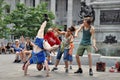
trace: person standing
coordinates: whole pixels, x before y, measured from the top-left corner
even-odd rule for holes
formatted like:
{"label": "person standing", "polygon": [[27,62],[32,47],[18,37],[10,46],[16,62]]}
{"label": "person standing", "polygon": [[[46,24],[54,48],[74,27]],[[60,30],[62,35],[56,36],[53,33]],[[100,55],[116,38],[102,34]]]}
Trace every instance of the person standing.
{"label": "person standing", "polygon": [[[72,34],[72,33],[76,31],[75,30],[74,26],[72,26],[68,28],[67,31],[59,31],[57,28],[56,31],[57,31],[59,35],[63,35],[61,46],[63,46],[63,50],[64,51],[59,51],[58,54],[62,54],[62,52],[64,53],[64,56],[63,56],[65,64],[65,69],[66,67],[65,72],[68,73],[68,68],[69,64],[68,63],[69,57],[70,43],[73,42],[74,38]],[[53,67],[52,71],[57,70],[57,66],[59,63],[58,59],[57,62],[57,64],[56,62],[54,69]],[[59,61],[61,57],[61,55],[57,56],[57,60],[59,56]]]}
{"label": "person standing", "polygon": [[89,62],[88,60],[89,64],[89,75],[92,76],[93,75],[92,66],[92,62],[91,49],[92,47],[91,46],[91,39],[93,44],[92,45],[95,49],[97,51],[98,50],[96,46],[96,40],[94,35],[95,31],[94,27],[91,25],[92,21],[91,17],[85,17],[82,24],[81,25],[76,31],[75,33],[75,37],[76,37],[78,36],[78,32],[82,30],[83,33],[81,42],[78,48],[76,55],[76,59],[78,66],[78,70],[75,72],[73,73],[83,73],[81,66],[81,64],[80,57],[78,56],[83,56],[85,50],[87,50],[88,58]]}

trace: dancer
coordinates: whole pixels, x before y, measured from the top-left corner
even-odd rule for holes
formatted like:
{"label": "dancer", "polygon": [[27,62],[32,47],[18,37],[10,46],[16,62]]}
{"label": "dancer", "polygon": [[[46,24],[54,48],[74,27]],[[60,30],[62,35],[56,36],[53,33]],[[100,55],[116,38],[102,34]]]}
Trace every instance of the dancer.
{"label": "dancer", "polygon": [[81,23],[81,26],[77,29],[75,33],[75,37],[79,36],[78,35],[78,32],[82,30],[84,31],[82,31],[83,33],[82,39],[77,51],[76,55],[76,59],[78,66],[78,70],[75,72],[73,73],[83,73],[81,66],[81,64],[80,57],[78,56],[83,56],[84,51],[87,50],[89,63],[89,75],[92,76],[93,74],[92,67],[92,63],[91,48],[91,37],[93,42],[93,46],[97,52],[97,50],[98,50],[96,46],[96,40],[94,35],[95,31],[94,27],[92,26],[91,25],[92,22],[91,17],[86,17],[86,19],[85,17],[82,25]]}
{"label": "dancer", "polygon": [[[58,37],[58,33],[54,30],[56,28],[49,28],[47,32],[44,37],[45,41],[46,39],[50,45],[51,46],[55,45],[55,44],[59,46],[61,42]],[[46,51],[47,61],[48,59],[48,64],[52,64],[51,57],[50,53],[52,52]]]}
{"label": "dancer", "polygon": [[[68,73],[68,64],[69,56],[68,58],[69,52],[70,47],[69,46],[72,41],[73,43],[73,37],[72,32],[76,31],[75,30],[74,26],[70,26],[72,27],[68,28],[66,32],[64,31],[59,31],[56,29],[57,32],[61,35],[63,35],[62,45],[64,46],[63,50],[64,48],[64,56],[65,68],[66,68],[65,72]],[[55,66],[52,70],[52,71],[56,70],[56,68]],[[61,50],[60,53],[58,51],[58,55],[59,54],[61,54]],[[57,64],[59,64],[58,62]],[[61,56],[60,55],[60,57],[61,57]]]}
{"label": "dancer", "polygon": [[[57,51],[57,55],[55,63],[55,67],[53,67],[52,71],[57,70],[59,69],[57,67],[61,59],[64,49],[64,46],[62,49],[62,43],[61,43]],[[62,40],[61,36],[60,35],[59,38],[61,42]],[[61,31],[60,29],[59,31]]]}
{"label": "dancer", "polygon": [[51,47],[47,41],[43,39],[44,37],[44,30],[46,26],[47,22],[48,21],[44,21],[41,26],[37,34],[33,47],[32,55],[30,59],[30,61],[29,59],[25,65],[24,69],[24,73],[25,77],[27,74],[28,66],[31,64],[36,63],[40,63],[38,64],[44,63],[46,67],[46,76],[49,77],[49,67],[47,62],[45,58],[45,51],[43,50],[47,50],[50,51],[55,49],[58,48],[58,45],[55,45]]}

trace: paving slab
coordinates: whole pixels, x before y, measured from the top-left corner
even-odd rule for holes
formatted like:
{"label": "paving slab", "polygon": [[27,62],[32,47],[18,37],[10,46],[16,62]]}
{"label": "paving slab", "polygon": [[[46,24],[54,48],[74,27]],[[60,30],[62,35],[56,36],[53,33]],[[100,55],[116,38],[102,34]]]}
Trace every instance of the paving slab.
{"label": "paving slab", "polygon": [[[74,74],[74,71],[78,70],[77,69],[77,65],[73,65],[72,67],[73,69],[68,71],[70,72],[69,73],[65,73],[64,65],[60,65],[58,66],[58,70],[53,72],[51,70],[50,73],[50,77],[45,77],[45,72],[44,70],[40,71],[37,71],[36,66],[35,64],[29,66],[28,73],[31,75],[29,76],[24,76],[23,74],[23,70],[21,68],[23,64],[24,63],[13,63],[15,56],[15,54],[11,54],[3,55],[4,54],[0,55],[0,80],[120,80],[120,73],[110,73],[109,71],[110,67],[106,67],[106,71],[104,72],[98,72],[97,73],[96,68],[97,67],[93,66],[93,70],[94,74],[93,76],[89,76],[88,71],[89,68],[88,65],[82,65],[83,70],[83,74]],[[50,69],[52,69],[54,66],[55,65],[50,65]]]}

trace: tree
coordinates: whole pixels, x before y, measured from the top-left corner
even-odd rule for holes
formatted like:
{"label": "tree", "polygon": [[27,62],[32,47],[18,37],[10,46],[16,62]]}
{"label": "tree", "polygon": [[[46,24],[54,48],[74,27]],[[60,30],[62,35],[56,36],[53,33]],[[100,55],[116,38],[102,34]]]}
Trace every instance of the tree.
{"label": "tree", "polygon": [[38,29],[44,20],[44,14],[47,14],[49,17],[49,21],[47,25],[47,29],[48,28],[53,25],[52,22],[52,20],[56,17],[54,17],[53,13],[47,10],[47,3],[42,3],[36,7],[28,7],[23,4],[20,4],[20,3],[16,5],[16,9],[11,12],[11,13],[6,16],[5,21],[9,24],[16,24],[13,26],[12,33],[10,34],[14,34],[16,37],[20,37],[22,35],[32,37],[36,37],[34,36],[38,33],[36,33]]}
{"label": "tree", "polygon": [[5,11],[6,7],[8,7],[8,5],[3,1],[5,0],[0,0],[0,38],[4,38],[3,37],[5,38],[6,36],[6,32],[7,28],[6,27],[6,23],[4,21],[4,17],[5,15],[3,11]]}

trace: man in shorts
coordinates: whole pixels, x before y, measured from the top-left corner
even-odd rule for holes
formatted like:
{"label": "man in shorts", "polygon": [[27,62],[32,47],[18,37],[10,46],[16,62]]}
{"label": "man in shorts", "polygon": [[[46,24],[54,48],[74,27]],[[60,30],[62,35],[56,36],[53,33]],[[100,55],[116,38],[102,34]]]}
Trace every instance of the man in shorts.
{"label": "man in shorts", "polygon": [[78,70],[75,72],[73,73],[83,73],[81,66],[81,64],[80,57],[78,56],[83,56],[85,50],[87,50],[88,58],[89,62],[88,60],[89,64],[89,75],[92,76],[93,74],[92,67],[92,63],[91,48],[91,38],[92,40],[93,45],[92,45],[95,49],[97,51],[96,43],[95,36],[94,37],[95,30],[93,26],[91,26],[92,21],[91,17],[85,17],[83,21],[83,25],[82,23],[81,26],[77,29],[75,33],[75,37],[79,36],[78,35],[78,32],[82,30],[83,33],[81,42],[78,48],[76,55],[76,59],[78,66]]}

